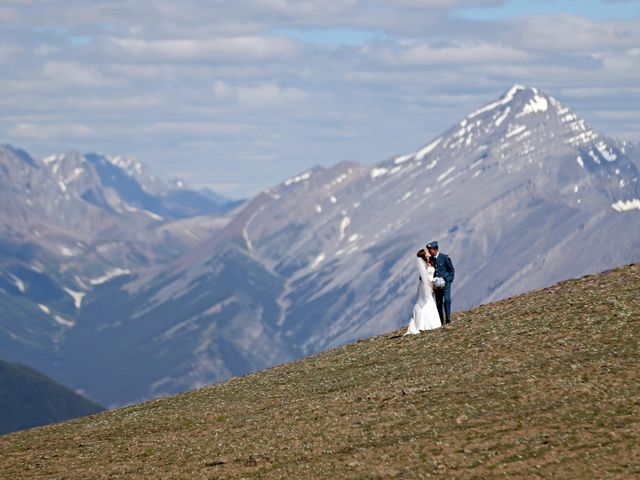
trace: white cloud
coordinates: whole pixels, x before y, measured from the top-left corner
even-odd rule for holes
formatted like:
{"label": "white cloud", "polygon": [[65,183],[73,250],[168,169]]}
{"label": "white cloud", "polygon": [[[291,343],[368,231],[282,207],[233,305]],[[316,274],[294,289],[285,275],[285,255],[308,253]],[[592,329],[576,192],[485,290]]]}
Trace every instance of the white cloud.
{"label": "white cloud", "polygon": [[402,46],[392,49],[383,49],[382,56],[388,62],[403,65],[441,65],[470,64],[484,64],[490,62],[499,63],[520,62],[529,60],[532,56],[527,52],[510,47],[496,44],[465,43],[443,46],[436,46],[423,43],[413,45]]}
{"label": "white cloud", "polygon": [[96,86],[107,85],[110,83],[96,68],[73,62],[49,61],[43,65],[43,73],[44,77],[57,84],[61,84],[85,86]]}
{"label": "white cloud", "polygon": [[[620,86],[615,88],[598,86],[599,87],[585,87],[575,86],[577,87],[564,88],[557,94],[567,98],[590,98],[605,97],[614,98],[622,94],[625,96],[630,97],[640,98],[640,86],[630,87],[624,87]],[[626,114],[636,115],[634,112],[626,112]]]}
{"label": "white cloud", "polygon": [[234,92],[233,88],[224,82],[220,81],[215,81],[212,87],[212,90],[215,97],[219,99],[227,99],[233,96]]}
{"label": "white cloud", "polygon": [[219,38],[205,40],[197,39],[147,40],[132,38],[112,38],[111,42],[121,52],[133,58],[148,61],[245,61],[285,59],[294,55],[297,50],[296,44],[289,39],[263,36],[247,36],[243,37]]}
{"label": "white cloud", "polygon": [[11,45],[4,45],[0,44],[0,62],[6,62],[10,60],[21,53],[21,49],[15,46]]}
{"label": "white cloud", "polygon": [[289,17],[294,17],[308,19],[314,19],[330,17],[339,17],[349,12],[353,12],[358,6],[363,6],[362,0],[344,0],[332,2],[328,2],[325,0],[253,0],[254,6],[267,12],[280,14]]}
{"label": "white cloud", "polygon": [[56,46],[45,44],[41,44],[33,49],[33,53],[38,57],[45,57],[50,56],[57,53],[61,53],[62,49]]}
{"label": "white cloud", "polygon": [[256,85],[245,85],[234,87],[222,81],[215,81],[212,87],[212,91],[215,98],[219,100],[233,100],[241,106],[253,108],[256,107],[270,107],[282,105],[294,105],[299,104],[307,100],[308,94],[300,88],[292,87],[283,87],[272,82],[267,82]]}
{"label": "white cloud", "polygon": [[210,137],[216,135],[245,134],[252,129],[252,125],[232,122],[182,121],[184,122],[172,121],[166,121],[162,122],[155,122],[145,129],[146,134],[165,135],[169,134],[175,137],[183,136],[194,137]]}
{"label": "white cloud", "polygon": [[241,87],[237,88],[237,99],[241,105],[252,107],[262,107],[295,104],[305,101],[308,95],[302,90],[298,88],[284,88],[272,83],[265,83],[257,86]]}
{"label": "white cloud", "polygon": [[452,10],[457,8],[474,7],[493,7],[503,5],[507,2],[504,0],[386,0],[390,5],[404,7],[432,10]]}
{"label": "white cloud", "polygon": [[87,137],[95,133],[91,128],[84,125],[74,124],[49,124],[19,123],[10,129],[9,133],[13,136],[22,139],[38,140],[51,139],[62,137],[72,140],[78,138]]}
{"label": "white cloud", "polygon": [[593,52],[613,48],[633,48],[640,44],[640,20],[614,20],[598,22],[579,16],[566,14],[559,16],[537,16],[527,17],[511,22],[509,38],[520,47],[535,51]]}

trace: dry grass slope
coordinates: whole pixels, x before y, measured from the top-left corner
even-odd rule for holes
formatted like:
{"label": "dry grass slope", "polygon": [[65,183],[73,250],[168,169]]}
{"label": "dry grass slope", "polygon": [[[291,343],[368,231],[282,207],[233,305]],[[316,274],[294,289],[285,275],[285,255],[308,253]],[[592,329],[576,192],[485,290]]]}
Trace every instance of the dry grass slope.
{"label": "dry grass slope", "polygon": [[64,423],[0,437],[0,471],[2,478],[191,478],[327,478],[631,478],[640,476],[640,359],[637,348],[640,337],[640,263],[562,284],[456,314],[452,328],[400,339],[395,332],[201,390]]}

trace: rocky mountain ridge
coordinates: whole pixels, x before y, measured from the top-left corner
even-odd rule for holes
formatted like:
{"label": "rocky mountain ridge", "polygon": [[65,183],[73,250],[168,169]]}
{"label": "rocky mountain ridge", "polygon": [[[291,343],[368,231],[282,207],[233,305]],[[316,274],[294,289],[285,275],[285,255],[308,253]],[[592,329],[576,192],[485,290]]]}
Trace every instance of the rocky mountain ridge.
{"label": "rocky mountain ridge", "polygon": [[[67,332],[75,326],[86,295],[99,285],[142,266],[157,265],[182,254],[228,222],[228,213],[239,204],[226,200],[217,201],[207,194],[192,190],[184,185],[178,189],[165,182],[148,175],[148,169],[135,159],[124,165],[121,159],[94,154],[83,155],[74,151],[37,160],[24,151],[5,144],[0,149],[0,279],[0,304],[3,314],[0,318],[0,348],[7,358],[37,367],[51,363]],[[131,176],[125,168],[147,174],[147,178]]]}

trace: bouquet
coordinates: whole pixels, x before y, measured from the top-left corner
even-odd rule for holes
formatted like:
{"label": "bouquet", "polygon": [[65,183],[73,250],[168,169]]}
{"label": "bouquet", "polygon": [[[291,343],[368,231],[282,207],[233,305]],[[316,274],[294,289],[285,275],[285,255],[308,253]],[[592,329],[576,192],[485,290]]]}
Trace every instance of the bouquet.
{"label": "bouquet", "polygon": [[435,277],[433,280],[433,285],[435,289],[444,289],[446,284],[445,280],[441,277]]}

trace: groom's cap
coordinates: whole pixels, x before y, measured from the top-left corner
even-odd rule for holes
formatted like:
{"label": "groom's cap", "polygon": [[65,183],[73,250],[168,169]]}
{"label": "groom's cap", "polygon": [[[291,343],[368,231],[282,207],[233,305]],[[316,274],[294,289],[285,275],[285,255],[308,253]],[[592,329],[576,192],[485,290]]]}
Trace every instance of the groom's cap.
{"label": "groom's cap", "polygon": [[438,242],[436,241],[435,241],[428,243],[426,246],[427,249],[432,249],[430,248],[438,249]]}

